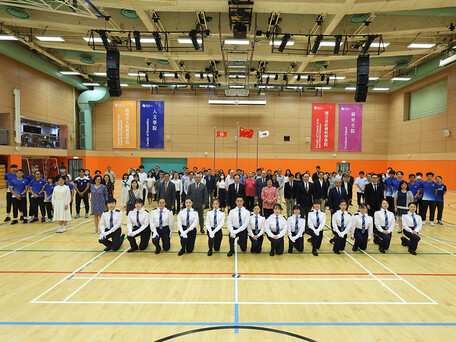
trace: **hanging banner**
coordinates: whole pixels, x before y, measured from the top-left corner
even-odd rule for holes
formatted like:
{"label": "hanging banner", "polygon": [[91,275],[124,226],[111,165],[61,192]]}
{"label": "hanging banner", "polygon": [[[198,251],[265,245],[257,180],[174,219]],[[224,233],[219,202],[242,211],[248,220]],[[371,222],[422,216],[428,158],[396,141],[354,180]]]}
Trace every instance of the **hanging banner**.
{"label": "hanging banner", "polygon": [[334,150],[335,140],[335,104],[312,104],[312,141],[311,150],[321,150],[330,151]]}
{"label": "hanging banner", "polygon": [[164,101],[141,101],[140,110],[140,117],[141,115],[140,124],[141,137],[140,140],[140,148],[147,149],[164,149]]}
{"label": "hanging banner", "polygon": [[113,149],[124,148],[136,148],[136,101],[113,101]]}
{"label": "hanging banner", "polygon": [[362,104],[339,104],[339,134],[338,151],[362,151]]}

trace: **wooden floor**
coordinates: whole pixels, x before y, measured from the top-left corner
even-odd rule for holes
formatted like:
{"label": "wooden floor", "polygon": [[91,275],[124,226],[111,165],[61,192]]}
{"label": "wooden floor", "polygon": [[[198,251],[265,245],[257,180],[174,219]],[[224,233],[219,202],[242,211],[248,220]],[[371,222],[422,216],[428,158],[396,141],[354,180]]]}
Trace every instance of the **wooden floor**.
{"label": "wooden floor", "polygon": [[[83,218],[72,220],[65,234],[55,234],[56,224],[44,223],[0,225],[0,341],[7,341],[169,341],[335,341],[454,341],[456,333],[456,193],[447,193],[444,215],[445,226],[424,227],[417,257],[410,255],[400,243],[400,234],[394,233],[391,248],[386,254],[379,253],[376,245],[370,244],[365,253],[352,251],[348,243],[344,254],[334,255],[328,239],[332,234],[327,230],[318,258],[311,255],[310,245],[306,242],[304,252],[270,257],[268,240],[261,255],[239,252],[231,258],[227,258],[228,240],[225,233],[221,252],[207,258],[207,237],[199,234],[194,254],[177,257],[180,248],[178,236],[173,234],[171,251],[155,256],[153,245],[143,252],[127,253],[128,242],[118,252],[104,252],[93,233],[93,220]],[[1,200],[0,219],[4,217],[6,203]],[[6,198],[2,189],[0,199]]]}

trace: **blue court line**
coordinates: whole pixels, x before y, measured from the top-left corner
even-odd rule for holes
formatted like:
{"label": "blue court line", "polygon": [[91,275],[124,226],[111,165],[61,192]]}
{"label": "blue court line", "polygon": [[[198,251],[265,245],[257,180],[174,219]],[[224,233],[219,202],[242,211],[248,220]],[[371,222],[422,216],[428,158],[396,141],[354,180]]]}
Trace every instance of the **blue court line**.
{"label": "blue court line", "polygon": [[437,240],[450,243],[455,244],[456,244],[456,242],[443,239],[435,237],[422,234],[420,234],[426,237],[432,238]]}
{"label": "blue court line", "polygon": [[1,240],[0,242],[5,242],[14,240],[23,238],[35,236],[40,234],[39,232],[38,234],[34,234],[23,236],[12,238],[4,240]]}
{"label": "blue court line", "polygon": [[[237,326],[240,325],[239,322],[239,314],[238,305],[239,307],[238,303],[235,303],[235,324],[233,325]],[[239,333],[239,330],[237,329],[235,329],[235,333]]]}
{"label": "blue court line", "polygon": [[[0,322],[0,326],[80,326],[231,326],[234,324],[230,322]],[[281,323],[277,322],[267,323],[262,322],[240,323],[238,321],[237,326],[426,326],[432,327],[435,326],[448,326],[452,327],[456,326],[456,323],[421,323],[415,322],[405,323],[394,323],[368,322],[364,323],[354,322],[343,322],[339,323],[325,322],[317,322],[313,323],[309,322],[297,323]]]}

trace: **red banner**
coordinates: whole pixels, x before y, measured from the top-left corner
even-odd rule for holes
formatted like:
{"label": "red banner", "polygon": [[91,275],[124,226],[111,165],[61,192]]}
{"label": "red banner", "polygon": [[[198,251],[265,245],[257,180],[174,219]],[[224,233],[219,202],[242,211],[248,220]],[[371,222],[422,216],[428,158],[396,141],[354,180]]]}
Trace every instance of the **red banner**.
{"label": "red banner", "polygon": [[241,127],[239,129],[239,137],[252,138],[254,133],[254,130],[252,129],[245,129]]}
{"label": "red banner", "polygon": [[333,151],[335,146],[335,104],[320,104],[312,104],[312,141],[311,150],[318,150]]}
{"label": "red banner", "polygon": [[225,131],[216,131],[216,136],[219,137],[225,137],[227,136],[227,132]]}

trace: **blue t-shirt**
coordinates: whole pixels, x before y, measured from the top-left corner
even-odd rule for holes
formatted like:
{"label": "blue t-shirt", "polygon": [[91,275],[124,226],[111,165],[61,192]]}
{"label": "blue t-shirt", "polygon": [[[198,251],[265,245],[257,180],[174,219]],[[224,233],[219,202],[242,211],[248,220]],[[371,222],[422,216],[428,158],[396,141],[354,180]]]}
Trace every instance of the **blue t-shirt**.
{"label": "blue t-shirt", "polygon": [[54,187],[57,185],[53,184],[46,184],[44,189],[44,193],[45,192],[47,197],[48,197],[53,194]]}
{"label": "blue t-shirt", "polygon": [[400,183],[402,182],[398,180],[397,181],[397,177],[396,179],[392,180],[393,192],[393,196],[391,197],[395,197],[398,191]]}
{"label": "blue t-shirt", "polygon": [[74,185],[70,183],[67,183],[69,184],[65,184],[70,188],[70,191],[73,191],[74,189]]}
{"label": "blue t-shirt", "polygon": [[25,189],[29,184],[29,181],[26,179],[22,178],[21,180],[15,179],[11,180],[10,185],[11,186],[13,187],[14,191],[17,195],[20,195]]}
{"label": "blue t-shirt", "polygon": [[444,202],[444,192],[447,191],[447,187],[443,183],[440,185],[436,185],[437,194],[435,196],[435,200],[438,202]]}
{"label": "blue t-shirt", "polygon": [[386,185],[386,196],[393,197],[393,181],[397,179],[396,178],[392,179],[391,178],[388,178],[384,181],[384,185]]}
{"label": "blue t-shirt", "polygon": [[[418,184],[415,180],[414,184],[408,183],[409,188],[413,195],[415,197],[418,192],[421,188],[421,184]],[[418,199],[413,200],[416,202],[417,200]]]}
{"label": "blue t-shirt", "polygon": [[4,180],[8,181],[7,182],[7,192],[10,192],[9,185],[10,187],[10,181],[16,179],[17,179],[17,175],[16,174],[8,173],[6,175],[5,173]]}
{"label": "blue t-shirt", "polygon": [[[33,179],[30,183],[30,186],[35,194],[38,194],[41,190],[46,184],[46,182],[44,179],[38,180],[39,181]],[[44,192],[43,192],[38,196],[40,197],[44,197]]]}
{"label": "blue t-shirt", "polygon": [[437,183],[434,181],[429,182],[427,181],[423,181],[422,183],[423,195],[422,200],[430,201],[434,201],[436,200],[435,191],[437,187]]}
{"label": "blue t-shirt", "polygon": [[86,191],[87,184],[90,184],[90,181],[88,177],[82,177],[84,178],[77,177],[74,181],[74,183],[77,189],[81,192],[83,192],[85,189]]}

